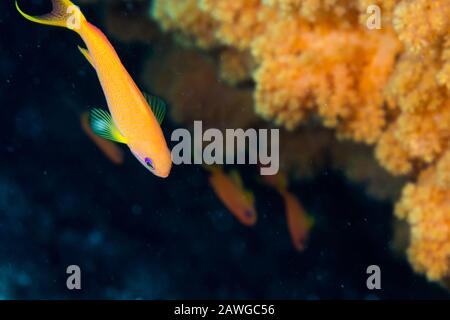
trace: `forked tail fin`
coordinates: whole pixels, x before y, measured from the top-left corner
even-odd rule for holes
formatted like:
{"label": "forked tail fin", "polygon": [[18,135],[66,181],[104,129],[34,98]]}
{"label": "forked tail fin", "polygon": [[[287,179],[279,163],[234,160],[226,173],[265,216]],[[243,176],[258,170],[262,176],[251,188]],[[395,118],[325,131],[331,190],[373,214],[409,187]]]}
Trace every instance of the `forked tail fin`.
{"label": "forked tail fin", "polygon": [[19,6],[17,1],[15,2],[16,8],[21,15],[28,20],[41,24],[60,27],[64,27],[72,30],[78,33],[81,28],[82,23],[86,20],[84,16],[78,6],[74,5],[70,0],[51,0],[52,2],[53,8],[51,12],[47,14],[38,16],[32,16],[27,14],[21,10]]}

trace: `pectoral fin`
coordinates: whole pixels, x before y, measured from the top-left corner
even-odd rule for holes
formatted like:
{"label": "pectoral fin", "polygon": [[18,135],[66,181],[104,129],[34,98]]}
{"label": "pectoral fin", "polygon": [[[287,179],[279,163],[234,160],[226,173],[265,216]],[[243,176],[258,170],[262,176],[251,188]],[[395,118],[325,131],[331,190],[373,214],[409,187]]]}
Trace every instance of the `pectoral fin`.
{"label": "pectoral fin", "polygon": [[253,205],[255,201],[254,194],[250,191],[245,191],[244,194],[245,198]]}
{"label": "pectoral fin", "polygon": [[165,116],[167,107],[166,108],[166,103],[161,99],[155,96],[150,95],[145,93],[143,93],[145,98],[150,106],[154,115],[159,123],[161,124],[162,123]]}
{"label": "pectoral fin", "polygon": [[79,46],[78,47],[78,48],[80,51],[92,66],[95,68],[94,64],[93,63],[92,57],[90,55],[88,50],[83,48]]}
{"label": "pectoral fin", "polygon": [[127,144],[127,140],[120,132],[116,126],[110,114],[102,109],[92,109],[90,112],[90,125],[93,132],[97,135],[103,138],[117,142]]}
{"label": "pectoral fin", "polygon": [[307,227],[308,229],[312,228],[315,224],[315,220],[314,217],[310,216],[311,215],[306,215],[306,221]]}

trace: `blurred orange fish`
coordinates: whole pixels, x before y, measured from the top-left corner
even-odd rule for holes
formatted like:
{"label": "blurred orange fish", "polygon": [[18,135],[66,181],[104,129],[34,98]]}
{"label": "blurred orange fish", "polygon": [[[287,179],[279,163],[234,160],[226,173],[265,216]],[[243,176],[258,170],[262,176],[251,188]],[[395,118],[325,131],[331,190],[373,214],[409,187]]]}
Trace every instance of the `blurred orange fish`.
{"label": "blurred orange fish", "polygon": [[242,179],[237,171],[231,171],[229,175],[225,174],[221,168],[216,166],[210,166],[205,168],[212,173],[209,178],[209,182],[216,194],[223,203],[241,223],[247,226],[253,226],[257,220],[257,214],[254,205],[254,197],[252,193],[244,189]]}
{"label": "blurred orange fish", "polygon": [[304,251],[310,230],[313,226],[314,222],[313,218],[306,213],[300,202],[295,195],[287,191],[287,184],[285,176],[279,174],[272,176],[264,176],[264,180],[278,191],[283,198],[285,205],[286,215],[288,227],[292,242],[295,248],[299,251]]}
{"label": "blurred orange fish", "polygon": [[299,251],[303,251],[305,247],[309,233],[314,223],[312,218],[306,213],[303,207],[299,201],[296,196],[287,191],[280,191],[281,195],[283,196],[286,208],[286,212],[288,227],[291,237],[292,242],[295,248]]}
{"label": "blurred orange fish", "polygon": [[123,151],[114,143],[109,140],[102,138],[94,133],[90,127],[89,112],[84,112],[81,116],[81,126],[86,134],[109,159],[112,162],[117,165],[121,165],[123,163],[124,159]]}

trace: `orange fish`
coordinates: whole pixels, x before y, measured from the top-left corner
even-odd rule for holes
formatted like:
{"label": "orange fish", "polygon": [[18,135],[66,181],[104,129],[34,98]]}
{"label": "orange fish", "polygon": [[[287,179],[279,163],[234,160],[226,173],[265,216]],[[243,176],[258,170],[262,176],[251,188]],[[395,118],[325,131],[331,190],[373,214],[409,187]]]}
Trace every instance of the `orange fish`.
{"label": "orange fish", "polygon": [[286,209],[286,212],[288,227],[292,242],[295,248],[299,251],[303,251],[305,247],[309,233],[314,223],[312,218],[306,213],[303,207],[295,195],[287,191],[282,191],[280,192],[283,197]]}
{"label": "orange fish", "polygon": [[210,166],[205,168],[212,173],[209,178],[209,182],[216,194],[223,203],[241,223],[247,226],[252,226],[256,223],[257,215],[254,205],[254,198],[252,193],[244,189],[242,179],[237,171],[233,171],[228,175],[224,173],[222,169],[216,166]]}
{"label": "orange fish", "polygon": [[96,135],[92,130],[90,126],[89,113],[85,111],[81,116],[81,126],[83,130],[86,134],[97,146],[114,164],[119,165],[123,164],[124,158],[123,151],[114,143],[101,137]]}
{"label": "orange fish", "polygon": [[286,178],[280,174],[279,175],[269,176],[264,176],[264,180],[278,191],[283,198],[285,206],[287,223],[292,242],[295,248],[299,251],[304,251],[309,234],[309,233],[314,223],[313,218],[306,213],[302,205],[296,196],[288,191],[287,190],[287,185]]}
{"label": "orange fish", "polygon": [[106,98],[110,113],[101,109],[92,109],[91,114],[91,128],[98,136],[117,142],[127,144],[134,156],[150,171],[157,176],[165,178],[169,175],[172,164],[170,152],[160,126],[165,114],[166,107],[164,102],[157,97],[145,95],[141,92],[125,68],[113,47],[104,34],[97,28],[88,22],[78,7],[69,0],[52,0],[53,8],[51,13],[40,16],[31,16],[23,12],[19,7],[16,0],[16,8],[22,16],[31,21],[42,24],[67,28],[72,30],[79,34],[88,48],[79,48],[81,52],[90,63],[96,71]]}

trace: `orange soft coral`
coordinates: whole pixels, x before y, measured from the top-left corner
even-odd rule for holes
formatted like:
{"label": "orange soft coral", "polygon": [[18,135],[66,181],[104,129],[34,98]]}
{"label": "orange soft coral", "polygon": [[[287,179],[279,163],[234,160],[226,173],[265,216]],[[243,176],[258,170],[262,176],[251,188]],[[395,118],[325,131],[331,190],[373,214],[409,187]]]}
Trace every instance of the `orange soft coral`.
{"label": "orange soft coral", "polygon": [[[396,143],[389,145],[379,143],[377,149],[390,149],[390,154],[406,154],[407,159],[413,160],[425,166],[433,161],[449,148],[450,129],[450,97],[447,84],[449,75],[448,71],[450,27],[449,21],[450,11],[450,1],[439,1],[415,0],[400,2],[394,11],[393,23],[399,38],[404,43],[405,51],[401,56],[384,91],[387,104],[394,114],[391,134],[395,139]],[[397,161],[388,157],[380,158],[382,164],[391,169],[389,162]],[[385,153],[377,150],[378,154]]]}
{"label": "orange soft coral", "polygon": [[[400,49],[399,43],[391,29],[370,31],[358,23],[358,3],[354,1],[290,1],[274,0],[270,1],[252,0],[197,0],[195,8],[191,9],[195,18],[200,12],[213,20],[215,41],[242,51],[251,50],[257,66],[253,77],[256,83],[255,102],[256,111],[263,116],[289,128],[293,128],[299,125],[311,111],[320,114],[326,127],[334,127],[338,129],[339,136],[369,143],[375,143],[385,125],[382,90],[394,65],[395,58]],[[170,2],[155,1],[155,12],[181,12],[170,7]],[[187,34],[202,39],[189,27],[184,27],[184,18],[178,24],[175,19],[171,22],[178,26],[171,29],[182,30]],[[159,14],[154,14],[164,28],[168,30],[166,19]],[[225,77],[237,75],[222,68],[222,73]],[[237,64],[229,63],[230,68],[235,68]]]}
{"label": "orange soft coral", "polygon": [[256,37],[264,32],[269,22],[273,20],[275,12],[267,7],[262,5],[260,0],[197,0],[201,10],[211,16],[216,21],[218,26],[215,34],[218,41],[224,44],[235,47],[240,50],[244,50],[249,48],[252,42]]}
{"label": "orange soft coral", "polygon": [[410,224],[411,230],[410,246],[408,250],[408,256],[415,270],[419,272],[424,272],[430,280],[442,280],[450,275],[450,189],[440,187],[436,179],[436,171],[435,167],[431,167],[421,173],[416,184],[407,184],[404,189],[400,200],[397,204],[395,210],[396,214],[399,218],[404,219]]}
{"label": "orange soft coral", "polygon": [[283,15],[297,15],[310,22],[314,22],[315,23],[327,21],[329,23],[338,24],[346,24],[350,22],[354,22],[357,16],[357,1],[339,0],[266,0],[262,0],[264,4],[277,8]]}
{"label": "orange soft coral", "polygon": [[[395,57],[399,49],[398,43],[392,33],[369,32],[362,30],[335,31],[333,27],[313,28],[298,19],[287,19],[273,24],[265,35],[256,40],[253,49],[254,56],[262,62],[254,77],[256,82],[255,98],[257,111],[265,117],[276,119],[278,123],[285,125],[289,128],[297,126],[311,109],[320,115],[325,126],[337,128],[340,136],[370,143],[375,142],[382,130],[385,122],[384,115],[382,90],[394,65]],[[272,47],[271,43],[281,43]]]}
{"label": "orange soft coral", "polygon": [[254,67],[254,59],[248,51],[243,51],[237,50],[230,48],[231,49],[226,49],[221,52],[219,64],[220,68],[220,78],[230,85],[236,85],[243,82],[250,80]]}
{"label": "orange soft coral", "polygon": [[442,67],[437,76],[438,83],[442,86],[445,86],[447,89],[447,95],[450,95],[450,34],[446,36],[442,52],[441,59],[442,63]]}
{"label": "orange soft coral", "polygon": [[415,0],[411,1],[402,1],[395,9],[395,15],[393,24],[398,34],[399,38],[406,46],[409,51],[416,53],[422,53],[438,46],[442,41],[442,37],[448,35],[450,28],[450,2],[447,0]]}
{"label": "orange soft coral", "polygon": [[388,130],[384,131],[379,140],[377,146],[375,154],[377,159],[383,166],[386,169],[393,175],[404,175],[409,173],[412,171],[413,167],[412,161],[410,159],[408,154],[401,146],[400,142],[395,135],[396,129],[396,125],[391,125]]}
{"label": "orange soft coral", "polygon": [[178,37],[181,42],[195,45],[202,48],[212,48],[216,43],[214,36],[215,23],[211,17],[200,10],[197,4],[197,0],[163,0],[161,1],[154,1],[153,6],[151,9],[151,14],[154,19],[157,20],[161,27],[166,31],[174,32]]}

